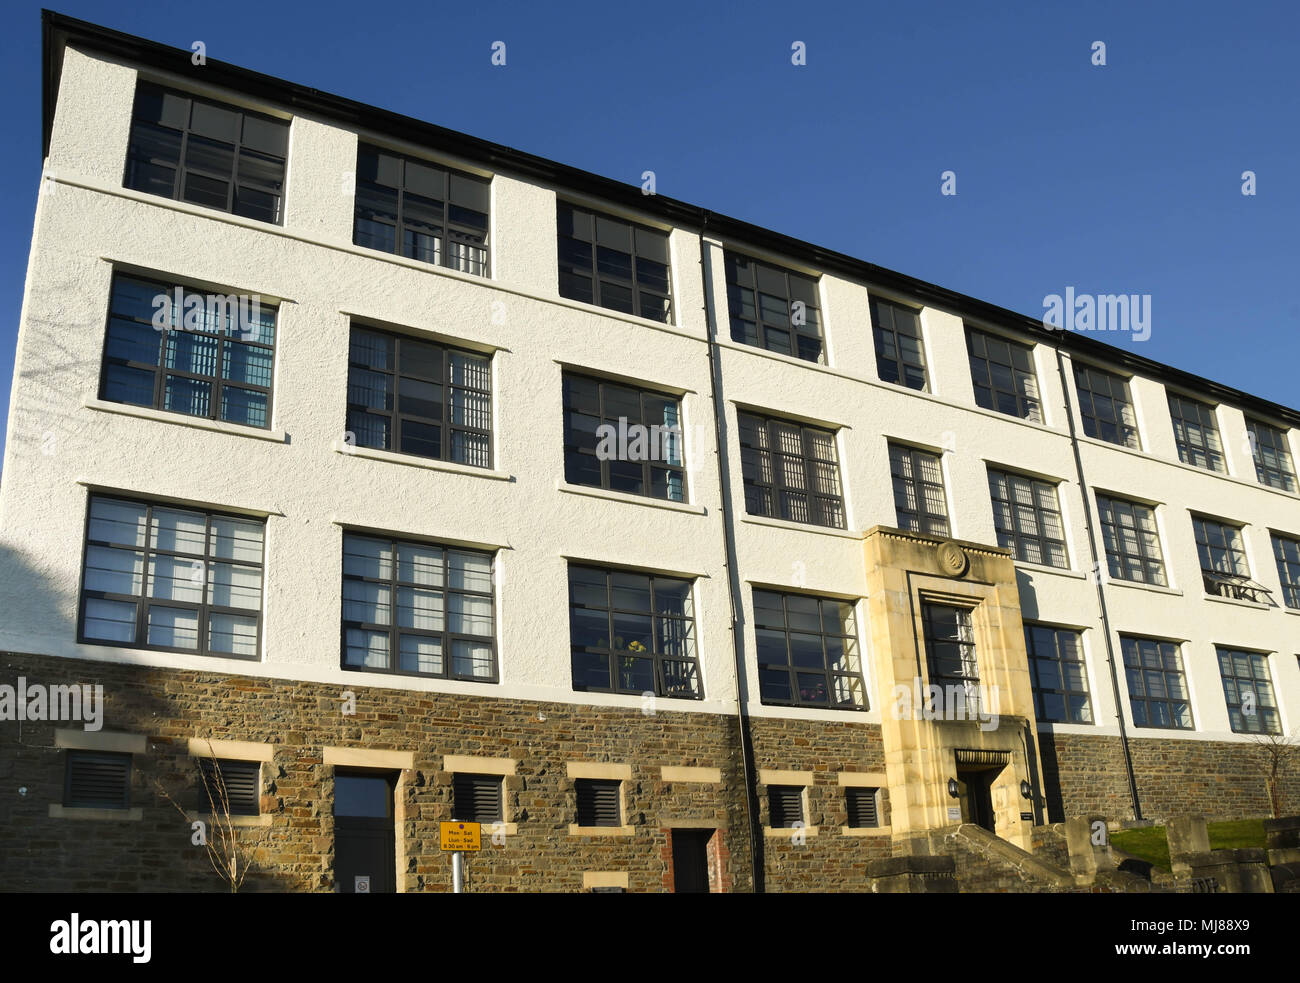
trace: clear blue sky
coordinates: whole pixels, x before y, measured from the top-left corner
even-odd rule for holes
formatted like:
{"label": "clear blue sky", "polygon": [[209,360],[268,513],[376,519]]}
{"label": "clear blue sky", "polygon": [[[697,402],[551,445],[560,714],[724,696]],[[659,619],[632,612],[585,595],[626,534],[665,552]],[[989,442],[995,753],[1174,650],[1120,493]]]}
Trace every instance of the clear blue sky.
{"label": "clear blue sky", "polygon": [[[426,120],[630,183],[654,169],[661,192],[1038,317],[1051,292],[1151,294],[1153,322],[1149,341],[1109,336],[1141,354],[1294,407],[1300,341],[1300,4],[1280,3],[821,3],[760,0],[750,3],[367,3],[167,2],[96,3],[67,0],[54,10],[179,47],[203,40],[211,57]],[[0,16],[0,78],[4,86],[0,260],[0,399],[7,412],[13,355],[40,170],[40,5],[9,0]],[[957,196],[940,195],[940,173],[957,173]],[[507,43],[507,66],[491,66],[491,44]],[[793,41],[806,42],[807,66],[791,66]],[[1106,67],[1091,65],[1091,43],[1106,42]],[[1245,169],[1257,173],[1257,196],[1240,193]]]}

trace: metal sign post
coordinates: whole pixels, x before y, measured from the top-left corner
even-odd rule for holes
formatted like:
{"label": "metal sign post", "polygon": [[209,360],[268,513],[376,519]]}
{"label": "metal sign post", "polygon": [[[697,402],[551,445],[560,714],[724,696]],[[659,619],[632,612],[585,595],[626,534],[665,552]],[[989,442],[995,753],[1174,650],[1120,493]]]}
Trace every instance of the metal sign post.
{"label": "metal sign post", "polygon": [[440,827],[440,846],[443,851],[451,852],[453,893],[464,893],[464,859],[463,855],[464,851],[476,852],[481,850],[480,824],[471,822],[441,822]]}

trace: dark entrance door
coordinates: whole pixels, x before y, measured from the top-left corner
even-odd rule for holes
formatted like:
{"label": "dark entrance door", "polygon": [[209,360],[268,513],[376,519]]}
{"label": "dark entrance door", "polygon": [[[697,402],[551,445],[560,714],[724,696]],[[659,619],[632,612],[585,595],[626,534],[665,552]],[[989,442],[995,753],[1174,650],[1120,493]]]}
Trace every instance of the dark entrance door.
{"label": "dark entrance door", "polygon": [[673,829],[671,833],[674,893],[709,893],[707,846],[710,838],[715,832],[710,829]]}
{"label": "dark entrance door", "polygon": [[991,832],[995,832],[995,825],[991,794],[992,781],[1000,768],[958,768],[957,776],[961,792],[963,820],[979,826]]}
{"label": "dark entrance door", "polygon": [[391,893],[395,891],[396,864],[393,807],[393,777],[384,773],[336,773],[334,797],[335,837],[335,877],[340,893]]}

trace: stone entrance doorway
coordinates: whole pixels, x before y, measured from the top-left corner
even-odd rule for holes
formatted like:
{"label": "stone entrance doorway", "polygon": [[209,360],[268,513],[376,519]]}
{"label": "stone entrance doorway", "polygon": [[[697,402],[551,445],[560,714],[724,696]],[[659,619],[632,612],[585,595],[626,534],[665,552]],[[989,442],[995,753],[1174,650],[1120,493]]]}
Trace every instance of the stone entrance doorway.
{"label": "stone entrance doorway", "polygon": [[972,823],[996,834],[992,795],[992,784],[996,776],[1003,768],[999,765],[993,766],[959,766],[957,770],[958,796],[961,807],[962,819],[963,823]]}
{"label": "stone entrance doorway", "polygon": [[[1032,767],[1038,757],[1034,704],[1014,560],[1009,550],[877,526],[867,533],[864,543],[872,652],[880,688],[892,701],[890,712],[882,714],[882,739],[894,837],[952,826],[961,817],[1028,851],[1033,845],[1033,815],[1020,810],[1021,785],[1038,786]],[[951,685],[962,685],[963,700],[945,703],[940,714],[926,695]],[[949,790],[959,792],[955,803]]]}

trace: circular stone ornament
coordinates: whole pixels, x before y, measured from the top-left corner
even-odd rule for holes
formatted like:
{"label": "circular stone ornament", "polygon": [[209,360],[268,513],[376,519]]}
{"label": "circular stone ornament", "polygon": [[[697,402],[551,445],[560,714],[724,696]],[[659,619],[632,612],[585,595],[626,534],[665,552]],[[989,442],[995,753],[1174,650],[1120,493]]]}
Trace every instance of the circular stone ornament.
{"label": "circular stone ornament", "polygon": [[946,541],[937,546],[937,556],[941,569],[950,576],[959,577],[965,573],[969,564],[969,559],[963,550],[954,542]]}

